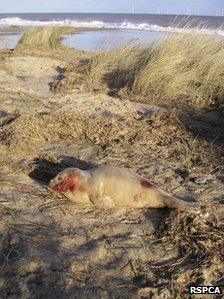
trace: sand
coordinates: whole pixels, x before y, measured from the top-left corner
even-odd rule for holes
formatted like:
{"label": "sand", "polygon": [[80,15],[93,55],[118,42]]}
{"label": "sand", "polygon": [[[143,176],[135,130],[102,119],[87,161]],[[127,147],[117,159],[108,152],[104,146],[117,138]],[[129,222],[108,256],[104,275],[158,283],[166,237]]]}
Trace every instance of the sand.
{"label": "sand", "polygon": [[[186,287],[197,275],[202,275],[202,283],[208,285],[215,282],[221,284],[222,261],[217,253],[222,243],[220,227],[223,220],[223,176],[218,166],[220,162],[218,150],[205,140],[197,140],[182,126],[175,119],[175,113],[154,105],[148,105],[95,92],[86,91],[80,82],[72,89],[58,93],[50,90],[52,83],[60,76],[60,71],[68,66],[68,62],[64,59],[14,53],[6,59],[6,69],[0,70],[0,99],[1,103],[0,118],[0,174],[0,232],[1,236],[0,263],[1,274],[0,281],[1,298],[175,298],[179,293],[182,298],[188,298]],[[210,212],[215,208],[217,218],[212,218],[213,228],[203,219],[164,209],[138,210],[108,210],[76,205],[61,196],[55,196],[48,188],[48,181],[61,170],[69,166],[87,169],[94,165],[116,165],[131,168],[153,181],[167,191],[186,200],[197,200],[207,206]],[[195,245],[195,255],[200,240],[193,238],[192,231],[196,231],[197,235],[202,234],[203,229],[213,235],[214,240],[204,238],[204,243],[210,248],[205,252],[213,255],[203,259],[202,253],[204,249],[199,250],[198,267],[194,258],[187,257],[180,249],[193,248],[185,246],[187,233],[190,246]],[[165,222],[172,219],[173,230]],[[202,184],[197,184],[194,178],[202,178]],[[181,248],[177,238],[181,236],[181,243]],[[180,228],[185,220],[187,224]],[[185,232],[188,224],[190,228]]]}

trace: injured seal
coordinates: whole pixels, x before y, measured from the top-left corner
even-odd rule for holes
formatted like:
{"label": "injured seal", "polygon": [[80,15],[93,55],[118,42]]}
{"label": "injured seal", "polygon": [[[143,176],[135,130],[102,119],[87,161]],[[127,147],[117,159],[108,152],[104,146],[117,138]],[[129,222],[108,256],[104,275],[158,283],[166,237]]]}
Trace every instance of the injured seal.
{"label": "injured seal", "polygon": [[171,196],[163,191],[148,180],[133,172],[127,169],[123,168],[107,166],[102,166],[85,171],[83,171],[77,168],[68,168],[59,173],[55,178],[50,181],[50,188],[54,191],[61,193],[74,202],[84,204],[92,204],[103,207],[128,207],[141,208],[145,207],[152,208],[161,208],[166,206],[172,208],[193,212],[193,211],[197,205],[194,203],[186,202]]}

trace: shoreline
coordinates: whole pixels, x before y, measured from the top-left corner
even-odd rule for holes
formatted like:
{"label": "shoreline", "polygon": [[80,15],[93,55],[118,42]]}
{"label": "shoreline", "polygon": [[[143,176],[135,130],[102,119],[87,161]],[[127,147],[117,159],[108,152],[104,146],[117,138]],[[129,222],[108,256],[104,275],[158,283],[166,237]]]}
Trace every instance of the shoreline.
{"label": "shoreline", "polygon": [[[89,52],[94,51],[92,52],[102,51],[103,49],[107,50],[107,45],[114,44],[116,41],[116,46],[120,46],[124,43],[135,40],[139,40],[143,44],[148,46],[155,41],[163,37],[165,34],[162,32],[127,29],[109,28],[103,28],[81,27],[69,27],[72,29],[69,33],[62,36],[62,43],[70,48],[76,49]],[[14,47],[23,34],[31,29],[39,29],[45,27],[35,26],[0,26],[0,39],[4,42],[0,46],[1,49],[6,48],[10,49]]]}
{"label": "shoreline", "polygon": [[[0,26],[0,36],[4,36],[15,35],[21,34],[31,29],[38,28],[42,28],[46,26]],[[108,31],[115,30],[117,29],[109,28],[101,28],[83,27],[79,27],[75,28],[74,26],[74,34],[91,31]],[[119,30],[118,28],[117,30]]]}

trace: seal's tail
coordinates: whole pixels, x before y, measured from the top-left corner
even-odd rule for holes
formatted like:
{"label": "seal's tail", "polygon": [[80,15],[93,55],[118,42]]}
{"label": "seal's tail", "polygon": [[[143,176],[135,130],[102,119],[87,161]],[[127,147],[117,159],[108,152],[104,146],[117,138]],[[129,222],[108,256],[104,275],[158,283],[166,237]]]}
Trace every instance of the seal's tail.
{"label": "seal's tail", "polygon": [[197,213],[198,208],[198,204],[195,202],[187,202],[174,197],[170,195],[165,193],[166,192],[159,191],[157,195],[159,197],[160,201],[162,201],[164,205],[165,206],[183,211],[186,211],[192,213]]}

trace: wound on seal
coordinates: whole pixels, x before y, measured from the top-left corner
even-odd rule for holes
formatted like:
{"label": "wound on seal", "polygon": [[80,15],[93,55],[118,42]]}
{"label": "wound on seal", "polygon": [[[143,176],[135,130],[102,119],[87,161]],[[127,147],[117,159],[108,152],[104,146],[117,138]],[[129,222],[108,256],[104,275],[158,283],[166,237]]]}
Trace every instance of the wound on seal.
{"label": "wound on seal", "polygon": [[140,183],[143,188],[151,188],[155,187],[154,184],[146,180],[141,180],[141,182]]}
{"label": "wound on seal", "polygon": [[72,191],[75,189],[74,177],[73,176],[71,177],[71,176],[65,179],[61,182],[55,186],[54,185],[53,190],[60,192],[65,192],[69,190]]}

